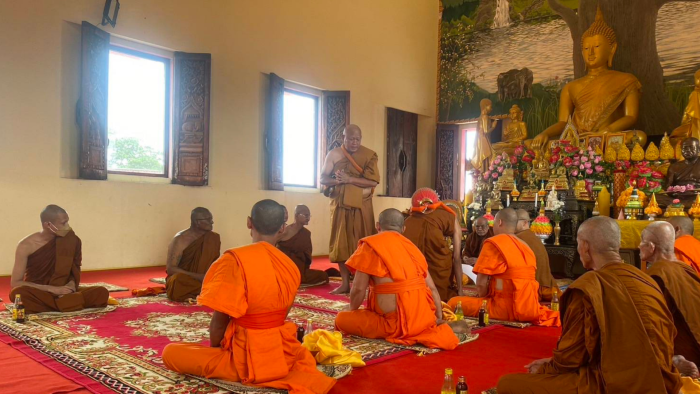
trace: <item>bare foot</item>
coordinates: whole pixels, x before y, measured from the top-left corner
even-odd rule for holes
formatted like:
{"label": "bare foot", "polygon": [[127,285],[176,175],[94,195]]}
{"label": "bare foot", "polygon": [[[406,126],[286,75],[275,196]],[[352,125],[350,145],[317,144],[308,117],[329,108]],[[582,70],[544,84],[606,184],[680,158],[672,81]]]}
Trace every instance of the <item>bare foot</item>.
{"label": "bare foot", "polygon": [[470,330],[469,331],[469,326],[465,320],[459,320],[455,321],[447,322],[447,323],[456,335],[457,334],[467,334]]}
{"label": "bare foot", "polygon": [[350,290],[350,289],[349,285],[342,285],[341,283],[341,286],[334,290],[329,293],[335,295],[349,294]]}
{"label": "bare foot", "polygon": [[673,357],[674,366],[676,366],[682,375],[692,377],[690,378],[696,379],[700,377],[700,373],[696,364],[692,362],[687,360],[683,356],[677,355]]}

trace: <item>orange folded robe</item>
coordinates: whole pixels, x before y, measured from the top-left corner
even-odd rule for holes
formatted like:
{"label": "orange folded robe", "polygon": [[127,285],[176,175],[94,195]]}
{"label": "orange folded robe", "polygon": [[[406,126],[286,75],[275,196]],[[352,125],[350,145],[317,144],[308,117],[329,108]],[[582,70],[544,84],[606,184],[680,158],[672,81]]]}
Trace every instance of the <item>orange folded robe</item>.
{"label": "orange folded robe", "polygon": [[[201,274],[205,274],[211,265],[220,255],[220,248],[221,246],[220,235],[210,230],[195,240],[184,249],[178,267],[186,271]],[[180,302],[196,297],[201,291],[202,282],[189,275],[182,273],[178,273],[167,277],[166,282],[166,290],[169,299]]]}
{"label": "orange folded robe", "polygon": [[700,241],[690,235],[685,235],[675,240],[675,253],[678,260],[690,265],[700,276]]}
{"label": "orange folded robe", "polygon": [[198,298],[199,303],[232,317],[219,347],[211,347],[194,344],[168,344],[164,350],[162,357],[166,367],[179,373],[240,382],[250,385],[289,390],[291,394],[302,393],[327,393],[335,383],[334,379],[328,377],[317,370],[314,358],[296,339],[296,324],[284,320],[293,303],[300,281],[300,274],[294,263],[283,253],[268,243],[260,242],[247,246],[228,250],[210,268],[205,277],[201,294]]}
{"label": "orange folded robe", "polygon": [[461,300],[464,316],[477,316],[483,300],[486,299],[490,317],[497,320],[527,322],[542,326],[560,326],[559,312],[551,310],[539,304],[539,285],[535,278],[536,260],[534,253],[525,243],[513,235],[500,234],[485,241],[480,255],[474,267],[474,272],[491,276],[487,298],[463,297],[454,297],[447,302],[453,310]]}
{"label": "orange folded robe", "polygon": [[[348,267],[375,277],[390,278],[395,282],[371,286],[369,292],[367,309],[339,313],[336,318],[336,328],[347,333],[368,338],[382,338],[390,342],[403,345],[412,345],[419,343],[430,348],[453,349],[458,345],[458,339],[447,324],[436,325],[435,304],[431,292],[426,283],[428,268],[425,258],[412,242],[397,232],[382,232],[382,233],[362,239],[357,250],[346,263]],[[376,294],[396,294],[396,311],[386,314],[377,306]]]}

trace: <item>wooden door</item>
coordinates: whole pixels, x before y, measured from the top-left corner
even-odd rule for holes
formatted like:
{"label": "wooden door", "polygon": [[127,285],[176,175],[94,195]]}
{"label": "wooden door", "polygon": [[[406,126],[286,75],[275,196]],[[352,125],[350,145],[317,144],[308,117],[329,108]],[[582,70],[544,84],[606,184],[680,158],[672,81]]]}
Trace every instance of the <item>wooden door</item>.
{"label": "wooden door", "polygon": [[417,141],[417,115],[415,114],[387,107],[387,195],[393,197],[411,197],[416,189]]}
{"label": "wooden door", "polygon": [[454,124],[438,124],[436,132],[436,181],[435,189],[442,200],[455,200],[460,201],[459,191],[461,174],[460,169],[460,152],[461,142],[459,126]]}

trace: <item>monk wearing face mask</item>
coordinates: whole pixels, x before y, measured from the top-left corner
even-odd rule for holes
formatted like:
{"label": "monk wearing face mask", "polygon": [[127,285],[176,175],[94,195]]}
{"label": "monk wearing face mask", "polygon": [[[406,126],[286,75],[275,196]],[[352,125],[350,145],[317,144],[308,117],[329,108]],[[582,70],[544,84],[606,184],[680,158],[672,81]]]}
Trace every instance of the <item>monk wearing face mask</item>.
{"label": "monk wearing face mask", "polygon": [[107,305],[109,294],[107,289],[103,287],[79,288],[81,269],[81,241],[68,224],[69,218],[65,210],[57,205],[48,205],[41,213],[42,231],[29,235],[18,244],[11,280],[10,302],[14,301],[16,295],[20,295],[27,314],[56,311],[65,312],[77,311],[86,308],[103,307]]}

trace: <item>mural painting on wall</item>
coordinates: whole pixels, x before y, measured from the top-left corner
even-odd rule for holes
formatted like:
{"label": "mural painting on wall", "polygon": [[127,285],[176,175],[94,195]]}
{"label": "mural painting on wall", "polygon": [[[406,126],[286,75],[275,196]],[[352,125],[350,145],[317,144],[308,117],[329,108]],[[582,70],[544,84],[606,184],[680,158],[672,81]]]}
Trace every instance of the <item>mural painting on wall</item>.
{"label": "mural painting on wall", "polygon": [[[596,21],[596,11],[599,6],[605,23],[615,32],[617,44],[611,69],[634,75],[641,84],[639,116],[633,128],[651,135],[670,133],[679,125],[690,94],[694,90],[693,75],[700,67],[700,52],[697,48],[700,36],[696,21],[700,19],[700,3],[680,0],[442,0],[443,7],[440,43],[439,118],[441,122],[479,118],[481,99],[490,99],[493,104],[492,116],[507,115],[514,104],[522,110],[522,119],[527,126],[528,138],[532,138],[559,121],[560,93],[566,84],[588,74],[581,50],[581,40],[584,33]],[[599,139],[590,144],[604,144]],[[655,22],[655,27],[642,26]]]}

